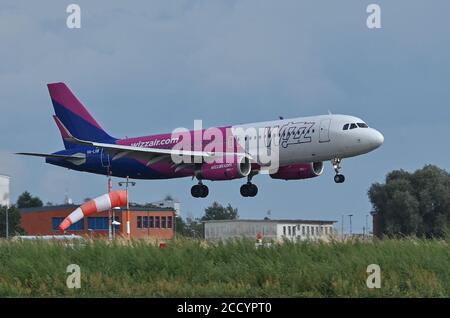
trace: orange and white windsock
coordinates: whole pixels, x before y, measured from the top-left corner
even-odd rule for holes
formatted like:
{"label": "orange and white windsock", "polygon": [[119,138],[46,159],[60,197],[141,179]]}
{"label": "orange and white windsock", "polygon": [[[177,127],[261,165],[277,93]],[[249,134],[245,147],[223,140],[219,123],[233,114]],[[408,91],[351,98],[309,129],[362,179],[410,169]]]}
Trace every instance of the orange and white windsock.
{"label": "orange and white windsock", "polygon": [[87,202],[82,205],[75,210],[68,216],[67,216],[59,226],[60,231],[64,231],[69,227],[83,218],[91,215],[95,213],[106,211],[112,208],[125,206],[127,205],[128,197],[126,190],[118,190],[105,194]]}

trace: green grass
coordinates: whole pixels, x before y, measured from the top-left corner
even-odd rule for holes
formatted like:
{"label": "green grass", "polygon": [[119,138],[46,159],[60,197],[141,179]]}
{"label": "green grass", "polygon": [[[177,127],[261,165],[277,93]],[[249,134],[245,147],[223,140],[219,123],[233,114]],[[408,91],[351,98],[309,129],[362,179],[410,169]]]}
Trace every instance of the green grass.
{"label": "green grass", "polygon": [[[65,246],[61,243],[39,242],[0,242],[0,296],[7,297],[162,297],[450,297],[450,240],[393,239],[373,242],[351,242],[280,244],[267,248],[256,249],[253,241],[240,240],[222,244],[208,244],[204,242],[189,240],[180,240],[169,242],[166,248],[161,250],[156,245],[142,241],[108,243],[104,241],[97,241],[71,247]],[[81,266],[81,289],[66,288],[66,267],[73,263]],[[370,289],[366,287],[367,266],[373,263],[381,266],[381,289]]]}

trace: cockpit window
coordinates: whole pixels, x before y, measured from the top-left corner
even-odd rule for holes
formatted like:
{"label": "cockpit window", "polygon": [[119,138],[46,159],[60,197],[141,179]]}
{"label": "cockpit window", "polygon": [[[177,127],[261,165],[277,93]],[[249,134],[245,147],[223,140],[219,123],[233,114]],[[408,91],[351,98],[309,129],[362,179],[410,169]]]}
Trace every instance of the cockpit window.
{"label": "cockpit window", "polygon": [[358,127],[357,126],[355,123],[352,123],[350,127],[350,129],[354,129]]}
{"label": "cockpit window", "polygon": [[343,127],[343,130],[348,130],[349,124],[345,124]]}
{"label": "cockpit window", "polygon": [[368,128],[368,125],[364,123],[357,123],[358,127],[363,128]]}

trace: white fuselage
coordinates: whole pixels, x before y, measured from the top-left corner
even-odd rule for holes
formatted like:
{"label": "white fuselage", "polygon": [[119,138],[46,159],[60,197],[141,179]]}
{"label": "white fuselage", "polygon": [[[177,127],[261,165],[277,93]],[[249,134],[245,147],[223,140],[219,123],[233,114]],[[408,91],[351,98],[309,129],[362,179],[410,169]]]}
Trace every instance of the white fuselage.
{"label": "white fuselage", "polygon": [[279,162],[280,166],[297,163],[324,161],[336,158],[347,158],[367,153],[379,147],[384,141],[383,135],[375,129],[368,127],[362,119],[353,116],[343,115],[331,115],[292,118],[265,122],[254,123],[232,126],[233,132],[240,147],[244,148],[253,158],[258,158],[261,151],[266,151],[272,142],[278,143],[279,153]]}

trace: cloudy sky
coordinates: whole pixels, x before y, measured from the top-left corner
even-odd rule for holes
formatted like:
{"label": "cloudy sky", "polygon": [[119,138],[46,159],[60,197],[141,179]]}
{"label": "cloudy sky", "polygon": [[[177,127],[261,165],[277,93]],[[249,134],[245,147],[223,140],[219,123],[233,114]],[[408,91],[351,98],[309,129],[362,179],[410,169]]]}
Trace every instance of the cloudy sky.
{"label": "cloudy sky", "polygon": [[[354,231],[361,231],[371,206],[367,197],[367,190],[373,182],[382,182],[388,171],[401,168],[412,171],[426,164],[436,164],[448,170],[450,161],[449,133],[450,107],[450,26],[448,20],[450,2],[445,0],[423,1],[360,1],[240,0],[88,1],[74,0],[81,8],[81,29],[67,29],[66,24],[68,1],[10,1],[0,3],[0,172],[12,176],[12,200],[26,189],[46,201],[62,203],[66,190],[75,202],[104,193],[107,186],[106,177],[71,171],[45,164],[41,159],[17,157],[11,154],[18,151],[54,152],[63,148],[60,136],[52,118],[53,111],[45,83],[65,81],[109,133],[116,137],[133,136],[172,131],[175,127],[192,127],[194,119],[202,119],[206,127],[276,119],[279,114],[288,117],[323,114],[329,111],[360,116],[385,135],[385,144],[373,153],[343,161],[346,183],[338,185],[332,181],[334,173],[329,162],[322,177],[300,181],[278,181],[262,175],[254,179],[260,190],[257,197],[244,199],[239,194],[240,181],[208,183],[211,192],[207,199],[195,199],[190,196],[191,179],[140,181],[131,193],[131,201],[150,202],[171,194],[181,202],[183,215],[201,216],[204,209],[215,200],[237,207],[242,218],[263,218],[269,209],[273,218],[319,218],[340,220],[342,214],[354,213]],[[373,2],[380,4],[382,29],[368,30],[366,7]]]}

